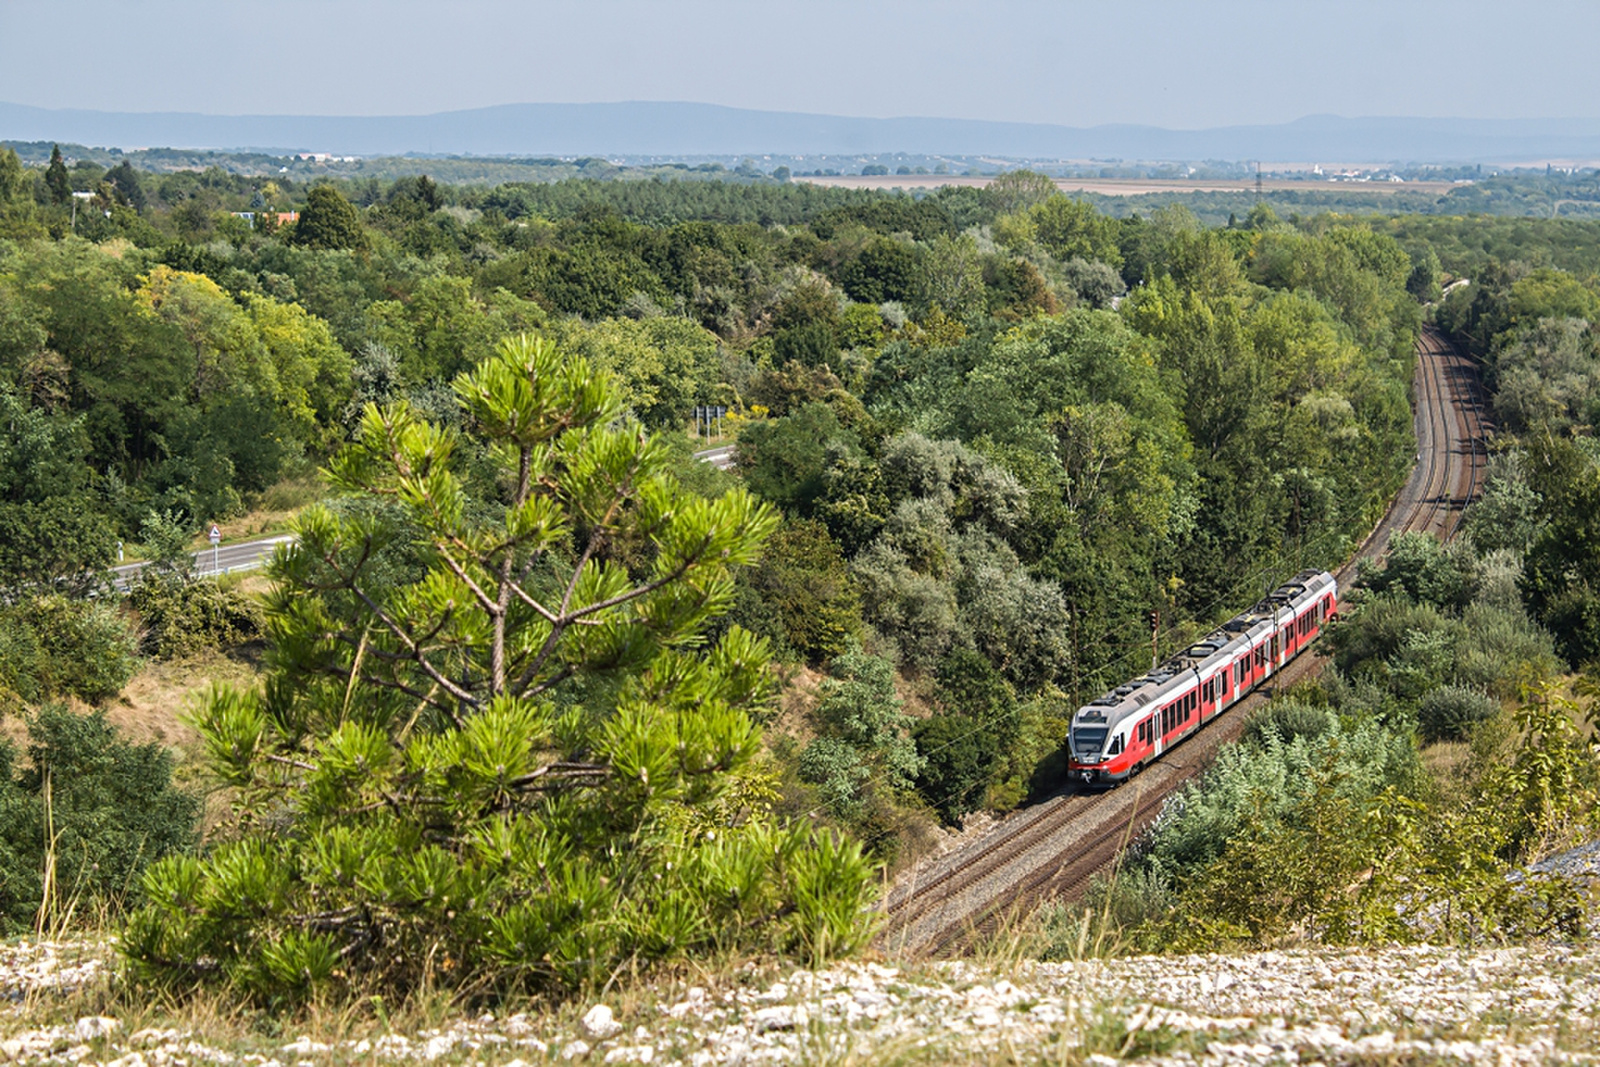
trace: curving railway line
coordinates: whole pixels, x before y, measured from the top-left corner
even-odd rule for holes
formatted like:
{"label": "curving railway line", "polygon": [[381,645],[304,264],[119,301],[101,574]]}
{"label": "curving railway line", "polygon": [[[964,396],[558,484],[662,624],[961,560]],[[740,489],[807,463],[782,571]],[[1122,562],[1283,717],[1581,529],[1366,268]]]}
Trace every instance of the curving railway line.
{"label": "curving railway line", "polygon": [[[932,956],[952,955],[998,932],[1004,922],[1051,898],[1074,899],[1083,893],[1094,875],[1112,864],[1127,842],[1154,818],[1168,795],[1202,771],[1220,746],[1238,738],[1249,710],[1269,698],[1270,689],[1256,694],[1169,753],[1128,784],[1102,794],[1063,791],[1001,820],[987,833],[903,876],[886,897],[884,929],[878,941],[886,951]],[[1337,576],[1342,585],[1350,582],[1359,559],[1382,557],[1395,532],[1423,530],[1447,539],[1455,534],[1466,506],[1476,496],[1488,427],[1477,367],[1442,336],[1428,327],[1419,339],[1413,393],[1418,462],[1379,524]],[[1321,669],[1317,655],[1301,656],[1278,674],[1276,684],[1293,684]]]}

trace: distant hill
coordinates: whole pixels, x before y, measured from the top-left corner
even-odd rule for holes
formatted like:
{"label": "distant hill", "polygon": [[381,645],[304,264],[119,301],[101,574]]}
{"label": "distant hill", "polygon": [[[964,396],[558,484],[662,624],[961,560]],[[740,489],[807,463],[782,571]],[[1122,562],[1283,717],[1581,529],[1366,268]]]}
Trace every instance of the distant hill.
{"label": "distant hill", "polygon": [[782,153],[788,155],[904,152],[994,155],[1030,159],[1341,161],[1377,163],[1512,163],[1548,160],[1600,160],[1600,119],[1509,120],[1309,117],[1281,125],[1223,127],[1188,131],[1129,125],[1076,128],[1052,125],[927,118],[874,119],[751,110],[692,103],[626,102],[589,104],[516,104],[419,116],[350,117],[136,113],[43,109],[0,102],[0,140],[51,140],[123,148],[159,146],[285,152],[310,151],[359,156],[416,154],[689,156]]}

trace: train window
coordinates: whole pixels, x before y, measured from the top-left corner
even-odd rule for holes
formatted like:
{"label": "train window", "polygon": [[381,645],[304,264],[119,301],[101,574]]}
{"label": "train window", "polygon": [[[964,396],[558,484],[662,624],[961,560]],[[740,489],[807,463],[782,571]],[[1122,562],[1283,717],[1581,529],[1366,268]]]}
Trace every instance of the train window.
{"label": "train window", "polygon": [[1124,748],[1124,738],[1119,734],[1112,742],[1106,753],[1107,756],[1114,756],[1120,754]]}

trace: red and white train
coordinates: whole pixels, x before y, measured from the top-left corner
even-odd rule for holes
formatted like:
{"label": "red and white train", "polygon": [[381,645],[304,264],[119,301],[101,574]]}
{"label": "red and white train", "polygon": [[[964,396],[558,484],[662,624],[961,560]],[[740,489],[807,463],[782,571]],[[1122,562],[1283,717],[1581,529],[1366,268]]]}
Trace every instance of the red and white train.
{"label": "red and white train", "polygon": [[1280,669],[1318,637],[1327,622],[1337,613],[1337,583],[1326,571],[1304,571],[1194,645],[1154,669],[1081,707],[1074,715],[1068,737],[1070,776],[1085,784],[1116,784],[1132,775],[1238,701]]}

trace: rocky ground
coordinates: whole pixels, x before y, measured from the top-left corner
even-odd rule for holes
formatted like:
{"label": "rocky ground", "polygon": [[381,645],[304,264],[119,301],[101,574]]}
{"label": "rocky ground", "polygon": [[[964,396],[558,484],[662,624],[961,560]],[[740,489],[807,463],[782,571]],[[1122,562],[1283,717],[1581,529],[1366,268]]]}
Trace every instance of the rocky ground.
{"label": "rocky ground", "polygon": [[726,985],[652,989],[545,1015],[488,1015],[415,1030],[336,1039],[314,1033],[269,1039],[257,1033],[220,1039],[198,1024],[177,1027],[69,1011],[45,1025],[52,999],[69,1008],[74,990],[105,982],[103,947],[19,943],[0,947],[0,993],[10,1005],[0,1017],[0,1060],[21,1063],[108,1063],[123,1067],[188,1067],[205,1064],[313,1067],[320,1064],[429,1062],[509,1067],[548,1063],[827,1064],[878,1063],[1405,1063],[1476,1062],[1503,1064],[1600,1061],[1600,948],[1590,944],[1467,950],[1428,947],[1354,951],[1321,950],[989,966],[957,962],[900,969],[867,962],[755,982],[728,975]]}

